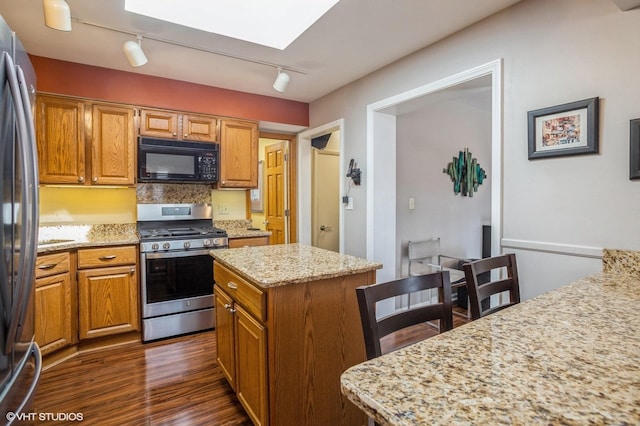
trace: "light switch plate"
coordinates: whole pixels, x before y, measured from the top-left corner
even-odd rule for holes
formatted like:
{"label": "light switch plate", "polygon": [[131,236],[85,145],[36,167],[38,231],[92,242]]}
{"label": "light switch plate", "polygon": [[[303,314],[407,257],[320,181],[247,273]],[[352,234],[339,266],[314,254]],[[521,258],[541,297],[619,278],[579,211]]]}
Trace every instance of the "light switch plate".
{"label": "light switch plate", "polygon": [[353,197],[348,197],[348,202],[346,208],[348,210],[353,210]]}

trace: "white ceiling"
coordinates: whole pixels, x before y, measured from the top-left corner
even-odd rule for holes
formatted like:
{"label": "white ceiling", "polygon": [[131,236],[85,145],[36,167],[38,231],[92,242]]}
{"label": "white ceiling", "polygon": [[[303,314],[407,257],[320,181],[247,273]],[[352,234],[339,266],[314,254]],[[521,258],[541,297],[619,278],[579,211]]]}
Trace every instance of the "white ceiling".
{"label": "white ceiling", "polygon": [[[67,0],[74,20],[71,32],[57,31],[44,26],[42,0],[0,0],[0,13],[18,35],[29,54],[108,68],[181,80],[212,86],[305,102],[310,102],[376,70],[518,2],[520,0],[342,0],[283,51],[143,17],[124,11],[124,0]],[[139,68],[130,67],[122,51],[123,43],[136,37],[126,33],[139,34],[201,49],[193,49],[143,38],[143,48],[150,62]],[[267,63],[290,69],[291,82],[286,92],[281,95],[271,87],[278,71]],[[127,33],[108,30],[98,26],[121,30]],[[99,25],[86,25],[78,21]],[[222,53],[213,54],[202,50]]]}

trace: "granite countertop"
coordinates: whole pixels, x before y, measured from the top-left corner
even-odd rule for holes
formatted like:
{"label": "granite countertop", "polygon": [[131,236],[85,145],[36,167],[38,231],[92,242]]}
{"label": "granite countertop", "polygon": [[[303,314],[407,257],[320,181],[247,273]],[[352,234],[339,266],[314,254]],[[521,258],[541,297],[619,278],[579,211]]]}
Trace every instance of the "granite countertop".
{"label": "granite countertop", "polygon": [[640,424],[640,291],[640,273],[607,272],[611,267],[605,267],[603,272],[577,281],[481,319],[350,368],[341,377],[342,393],[380,424],[401,425],[432,424],[570,424]]}
{"label": "granite countertop", "polygon": [[301,244],[275,245],[215,250],[210,252],[214,259],[264,288],[306,282],[376,270],[381,268],[382,264],[355,257]]}
{"label": "granite countertop", "polygon": [[38,246],[37,251],[39,254],[62,250],[86,247],[92,247],[116,245],[129,244],[138,244],[139,240],[136,231],[136,223],[128,224],[113,224],[79,225],[41,226],[39,230]]}
{"label": "granite countertop", "polygon": [[244,238],[259,237],[270,236],[272,232],[254,228],[253,229],[251,220],[213,220],[213,226],[226,230],[228,238]]}

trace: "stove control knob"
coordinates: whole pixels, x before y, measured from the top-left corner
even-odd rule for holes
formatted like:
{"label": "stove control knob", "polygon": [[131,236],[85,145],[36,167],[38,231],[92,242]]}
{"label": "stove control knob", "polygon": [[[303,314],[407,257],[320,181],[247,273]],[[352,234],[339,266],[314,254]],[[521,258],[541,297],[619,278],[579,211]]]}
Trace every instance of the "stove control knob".
{"label": "stove control knob", "polygon": [[191,245],[190,241],[185,241],[183,245],[183,246],[185,249],[189,249]]}
{"label": "stove control knob", "polygon": [[157,243],[153,243],[151,247],[153,251],[154,250],[155,251],[159,249],[159,244]]}
{"label": "stove control knob", "polygon": [[203,240],[203,245],[204,247],[208,247],[212,245],[211,240],[207,239]]}
{"label": "stove control knob", "polygon": [[169,242],[165,242],[164,244],[163,242],[163,249],[168,250],[170,248],[170,244]]}

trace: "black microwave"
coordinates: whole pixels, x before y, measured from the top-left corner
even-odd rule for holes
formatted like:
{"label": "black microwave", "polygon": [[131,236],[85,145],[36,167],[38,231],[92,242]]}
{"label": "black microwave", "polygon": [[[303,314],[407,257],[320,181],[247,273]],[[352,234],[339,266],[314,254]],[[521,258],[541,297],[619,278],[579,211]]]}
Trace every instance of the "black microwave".
{"label": "black microwave", "polygon": [[138,182],[177,182],[214,183],[218,181],[219,165],[219,147],[218,143],[180,141],[174,140],[140,137],[138,145]]}

